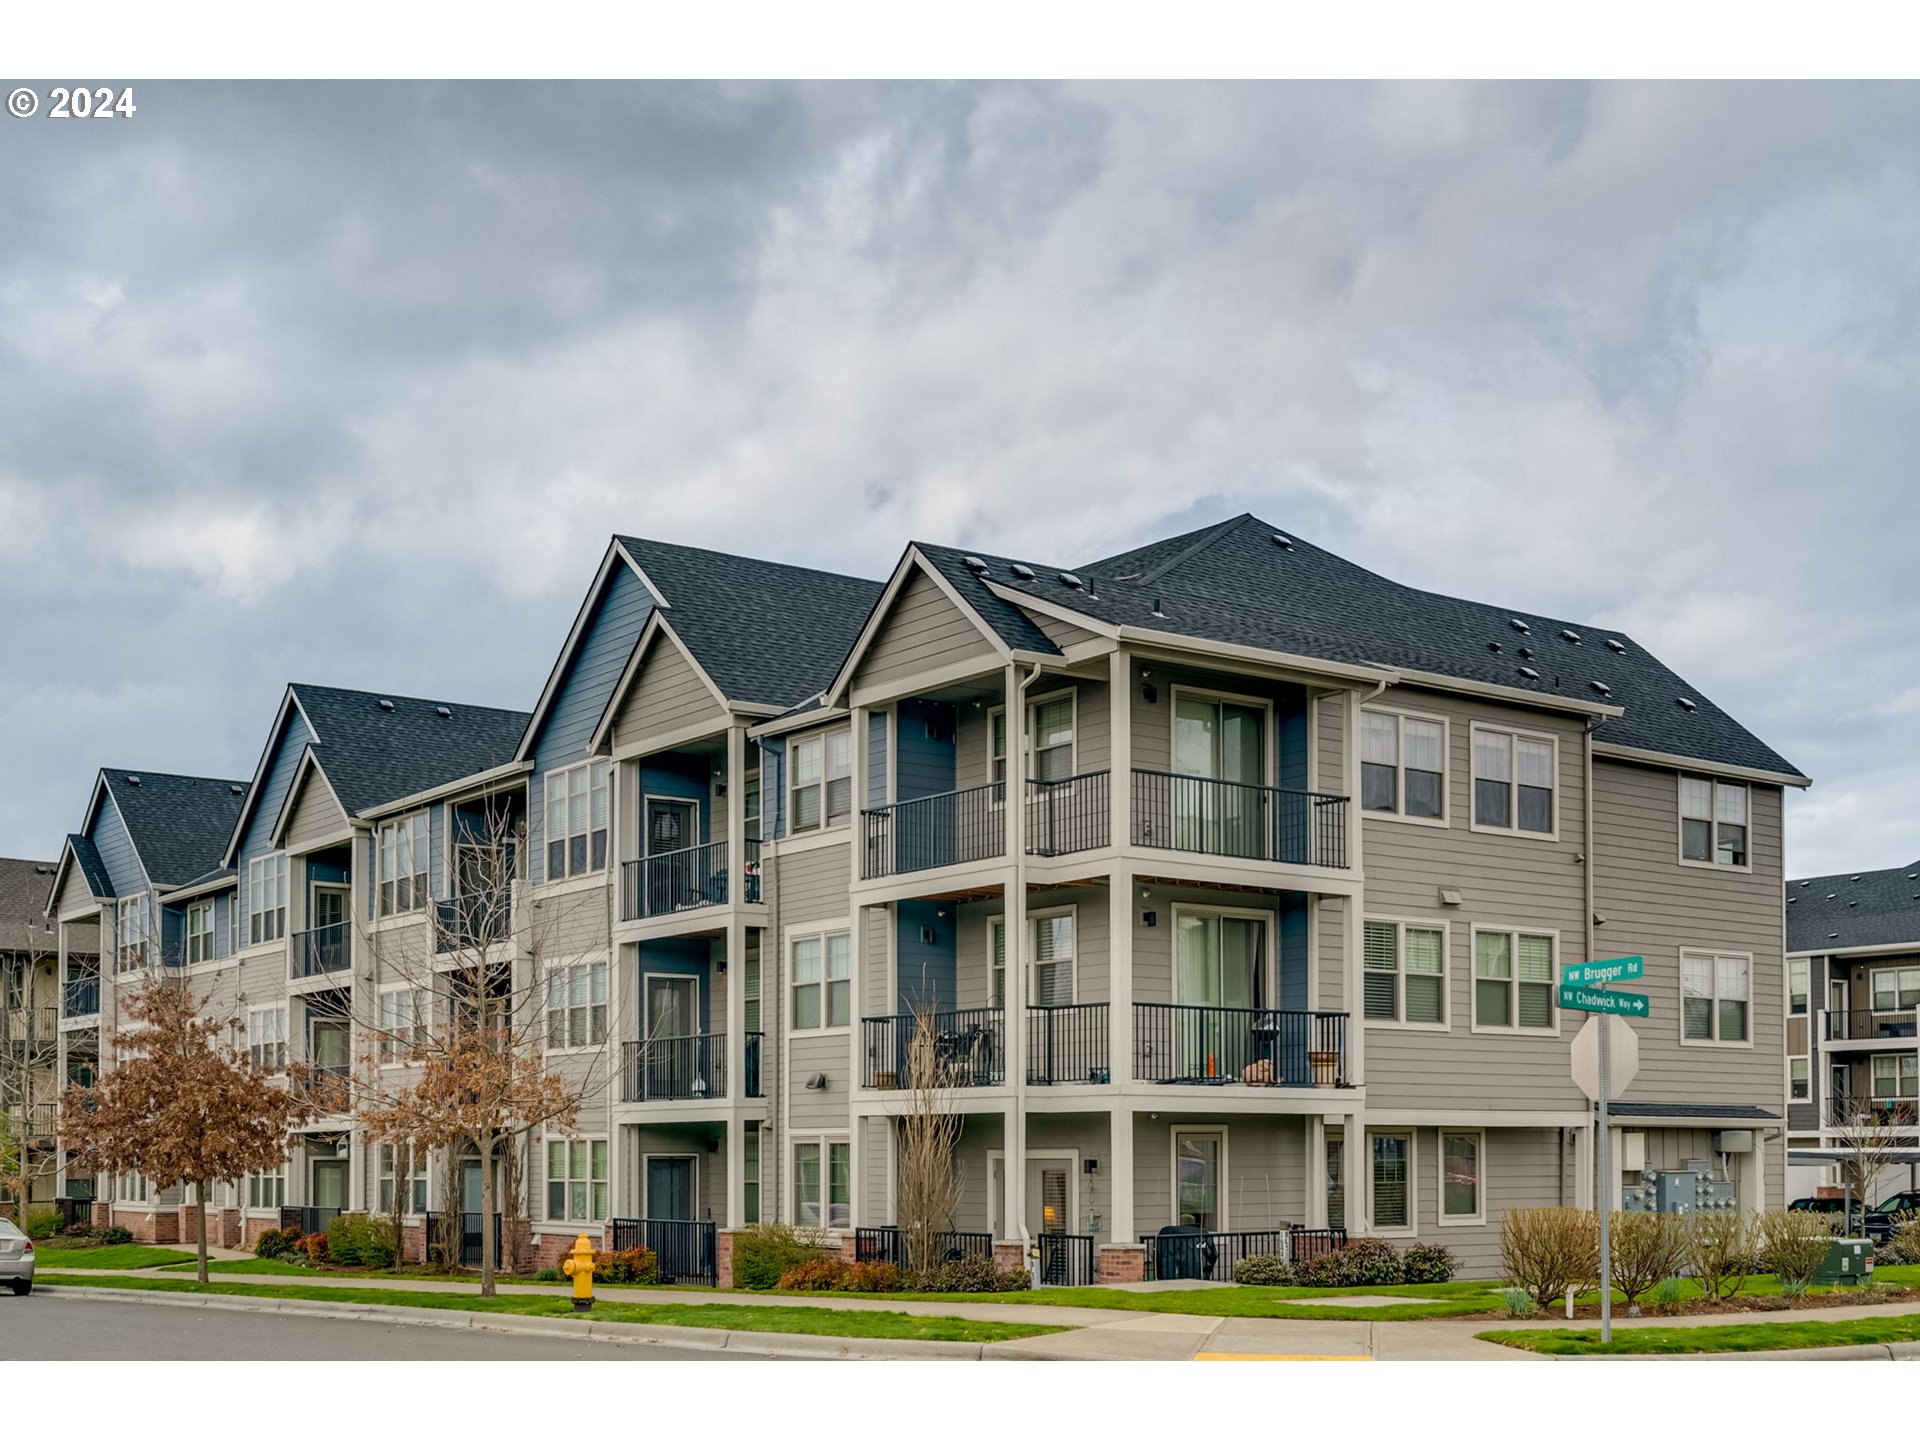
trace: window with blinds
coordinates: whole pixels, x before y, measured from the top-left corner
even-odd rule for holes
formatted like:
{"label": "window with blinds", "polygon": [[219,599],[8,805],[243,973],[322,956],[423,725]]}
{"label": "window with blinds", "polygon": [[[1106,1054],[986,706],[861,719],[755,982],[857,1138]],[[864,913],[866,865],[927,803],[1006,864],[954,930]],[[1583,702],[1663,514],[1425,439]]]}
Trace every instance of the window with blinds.
{"label": "window with blinds", "polygon": [[1346,1227],[1346,1196],[1344,1178],[1344,1139],[1329,1139],[1326,1143],[1327,1220],[1329,1227],[1342,1228]]}
{"label": "window with blinds", "polygon": [[1555,944],[1552,935],[1482,930],[1475,932],[1474,1026],[1478,1029],[1554,1030],[1555,1026]]}
{"label": "window with blinds", "polygon": [[1444,929],[1368,920],[1364,929],[1364,999],[1366,1019],[1422,1024],[1446,1024],[1445,934]]}
{"label": "window with blinds", "polygon": [[1442,1218],[1452,1220],[1473,1220],[1481,1217],[1481,1178],[1480,1171],[1481,1135],[1477,1132],[1441,1132],[1439,1139],[1442,1165]]}
{"label": "window with blinds", "polygon": [[1438,819],[1444,815],[1445,726],[1440,721],[1377,711],[1363,711],[1361,719],[1362,805],[1365,810],[1423,819]]}
{"label": "window with blinds", "polygon": [[[1030,961],[1032,969],[1032,985],[1028,1001],[1031,1006],[1068,1006],[1075,1003],[1075,911],[1049,915],[1036,915],[1030,919]],[[1006,1001],[1004,920],[994,920],[991,925],[991,993],[993,1007],[1004,1009]]]}
{"label": "window with blinds", "polygon": [[1372,1224],[1377,1229],[1406,1229],[1411,1227],[1411,1165],[1412,1137],[1408,1134],[1374,1134],[1372,1138]]}
{"label": "window with blinds", "polygon": [[1551,834],[1554,829],[1554,799],[1557,747],[1552,740],[1476,728],[1473,733],[1474,826],[1484,829],[1512,830],[1536,834]]}
{"label": "window with blinds", "polygon": [[1682,1011],[1682,1040],[1693,1043],[1750,1043],[1750,956],[1683,951],[1681,957]]}

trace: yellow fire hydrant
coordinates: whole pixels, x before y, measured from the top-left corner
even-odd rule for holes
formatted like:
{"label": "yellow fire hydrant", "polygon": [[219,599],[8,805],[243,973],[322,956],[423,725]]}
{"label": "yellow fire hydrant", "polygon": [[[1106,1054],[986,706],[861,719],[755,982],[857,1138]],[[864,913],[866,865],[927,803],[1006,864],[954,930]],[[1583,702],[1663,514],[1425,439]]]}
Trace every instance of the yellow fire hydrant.
{"label": "yellow fire hydrant", "polygon": [[595,1255],[593,1246],[586,1234],[580,1233],[572,1250],[563,1261],[561,1269],[573,1282],[573,1307],[579,1311],[591,1310],[593,1303],[593,1276],[595,1268]]}

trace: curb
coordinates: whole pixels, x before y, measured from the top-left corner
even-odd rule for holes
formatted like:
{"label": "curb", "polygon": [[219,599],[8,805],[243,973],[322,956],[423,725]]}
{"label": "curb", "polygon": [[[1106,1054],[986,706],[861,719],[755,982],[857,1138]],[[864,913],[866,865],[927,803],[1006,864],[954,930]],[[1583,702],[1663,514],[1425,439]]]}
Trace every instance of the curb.
{"label": "curb", "polygon": [[1872,1361],[1920,1359],[1920,1341],[1870,1343],[1808,1348],[1737,1352],[1678,1354],[1564,1355],[1540,1357],[1546,1359],[1584,1363],[1625,1361]]}
{"label": "curb", "polygon": [[[770,1358],[947,1361],[980,1361],[997,1348],[991,1344],[873,1337],[859,1338],[775,1333],[459,1311],[411,1309],[407,1307],[261,1297],[117,1290],[110,1287],[62,1287],[56,1282],[42,1282],[35,1290],[58,1294],[61,1298],[250,1312],[283,1313],[344,1320],[376,1320],[386,1323],[449,1329],[469,1329],[581,1339],[602,1343],[663,1346],[682,1349],[721,1351]],[[1032,1355],[994,1355],[990,1358],[1043,1359]]]}

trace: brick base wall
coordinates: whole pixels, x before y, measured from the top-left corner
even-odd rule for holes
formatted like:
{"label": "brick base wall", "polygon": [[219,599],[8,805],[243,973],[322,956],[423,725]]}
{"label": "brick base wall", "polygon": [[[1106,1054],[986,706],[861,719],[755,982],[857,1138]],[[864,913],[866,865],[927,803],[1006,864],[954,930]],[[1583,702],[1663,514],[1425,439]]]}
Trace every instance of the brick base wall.
{"label": "brick base wall", "polygon": [[719,1289],[733,1289],[733,1270],[732,1257],[734,1238],[733,1231],[717,1231],[716,1240],[716,1284]]}
{"label": "brick base wall", "polygon": [[180,1212],[175,1208],[154,1210],[111,1209],[108,1223],[126,1228],[138,1243],[157,1245],[181,1243],[183,1229]]}
{"label": "brick base wall", "polygon": [[1097,1246],[1095,1284],[1137,1283],[1144,1280],[1145,1247],[1136,1243]]}
{"label": "brick base wall", "polygon": [[91,1207],[91,1222],[96,1229],[112,1224],[112,1208],[109,1202],[94,1202]]}
{"label": "brick base wall", "polygon": [[534,1236],[534,1269],[558,1268],[561,1262],[574,1249],[579,1233],[587,1233],[590,1242],[596,1243],[599,1250],[605,1252],[610,1245],[609,1232],[605,1227],[598,1236],[584,1228],[567,1234],[543,1233]]}
{"label": "brick base wall", "polygon": [[993,1256],[996,1270],[1018,1270],[1026,1268],[1026,1255],[1024,1247],[1018,1241],[996,1241],[993,1248]]}
{"label": "brick base wall", "polygon": [[240,1247],[251,1251],[255,1246],[260,1236],[268,1231],[280,1228],[276,1217],[256,1216],[245,1216],[242,1223]]}

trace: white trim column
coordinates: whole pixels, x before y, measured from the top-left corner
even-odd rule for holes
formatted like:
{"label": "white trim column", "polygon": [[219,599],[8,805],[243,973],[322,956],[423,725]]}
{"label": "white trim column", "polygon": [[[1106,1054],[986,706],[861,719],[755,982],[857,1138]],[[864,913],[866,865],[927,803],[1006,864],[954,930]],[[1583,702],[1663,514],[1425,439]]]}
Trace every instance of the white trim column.
{"label": "white trim column", "polygon": [[1305,1139],[1306,1151],[1304,1224],[1310,1228],[1324,1228],[1328,1225],[1326,1146],[1328,1134],[1324,1116],[1310,1115],[1305,1118]]}
{"label": "white trim column", "polygon": [[1005,968],[1005,1030],[1006,1082],[1014,1097],[1007,1108],[1004,1161],[1006,1226],[1010,1234],[1026,1240],[1024,1200],[1025,1160],[1025,1112],[1022,1100],[1026,1067],[1027,970],[1027,908],[1024,877],[1024,818],[1027,765],[1027,700],[1016,664],[1004,667],[1004,705],[1006,736],[1006,771],[1004,803],[1005,845],[1003,941]]}
{"label": "white trim column", "polygon": [[1592,1211],[1595,1206],[1595,1186],[1594,1182],[1595,1130],[1590,1123],[1575,1130],[1575,1159],[1574,1208]]}
{"label": "white trim column", "polygon": [[[1347,860],[1350,873],[1361,887],[1346,899],[1344,1006],[1346,1011],[1344,1077],[1349,1085],[1362,1086],[1365,1082],[1364,969],[1364,925],[1365,921],[1363,833],[1364,827],[1358,792],[1361,692],[1358,688],[1347,693],[1346,735],[1342,768],[1342,790],[1347,796]],[[1317,897],[1309,903],[1325,903]]]}
{"label": "white trim column", "polygon": [[[1133,978],[1132,953],[1134,910],[1131,863],[1118,863],[1109,871],[1109,1079],[1115,1087],[1131,1079]],[[1131,853],[1131,661],[1125,651],[1115,650],[1109,661],[1110,789],[1110,837],[1119,854]]]}
{"label": "white trim column", "polygon": [[729,912],[726,930],[725,1054],[729,1077],[729,1110],[724,1129],[726,1183],[724,1204],[725,1228],[736,1229],[744,1222],[744,1122],[740,1116],[746,1089],[745,965],[747,946],[747,925],[740,907],[746,902],[746,820],[745,816],[746,726],[732,722],[727,729],[725,758]]}
{"label": "white trim column", "polygon": [[1135,1116],[1132,1109],[1116,1103],[1110,1107],[1110,1187],[1109,1224],[1104,1243],[1119,1244],[1138,1243],[1134,1209],[1135,1190],[1134,1137]]}
{"label": "white trim column", "polygon": [[[1349,1237],[1357,1237],[1371,1233],[1371,1158],[1364,1112],[1356,1111],[1345,1115],[1343,1125],[1343,1160],[1345,1193],[1346,1227]],[[1409,1193],[1411,1206],[1417,1200],[1416,1175],[1410,1176]]]}

